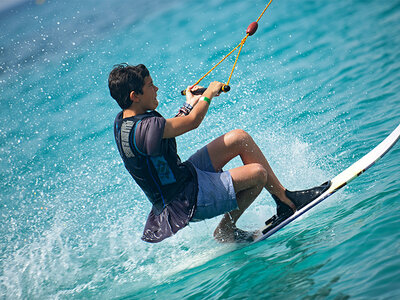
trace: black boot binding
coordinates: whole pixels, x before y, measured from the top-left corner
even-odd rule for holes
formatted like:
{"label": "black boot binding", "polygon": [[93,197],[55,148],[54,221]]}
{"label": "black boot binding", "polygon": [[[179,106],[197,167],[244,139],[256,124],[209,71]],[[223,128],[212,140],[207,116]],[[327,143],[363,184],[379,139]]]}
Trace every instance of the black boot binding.
{"label": "black boot binding", "polygon": [[[272,195],[272,196],[276,203],[277,208],[277,212],[276,216],[281,220],[283,220],[291,216],[294,212],[291,207],[280,200],[276,195]],[[291,200],[288,195],[286,194],[287,197]]]}
{"label": "black boot binding", "polygon": [[297,210],[299,210],[317,198],[330,187],[331,183],[332,182],[328,181],[321,185],[310,189],[297,191],[290,191],[286,190],[285,193],[288,198],[293,202],[296,207]]}
{"label": "black boot binding", "polygon": [[[314,200],[318,197],[330,187],[331,183],[332,182],[328,181],[321,185],[310,189],[297,191],[290,191],[286,190],[285,193],[287,197],[291,200],[296,207],[297,210],[299,210]],[[280,200],[277,196],[273,195],[272,196],[275,201],[277,205],[277,218],[273,219],[280,222],[294,214],[294,212],[291,207],[286,204]]]}

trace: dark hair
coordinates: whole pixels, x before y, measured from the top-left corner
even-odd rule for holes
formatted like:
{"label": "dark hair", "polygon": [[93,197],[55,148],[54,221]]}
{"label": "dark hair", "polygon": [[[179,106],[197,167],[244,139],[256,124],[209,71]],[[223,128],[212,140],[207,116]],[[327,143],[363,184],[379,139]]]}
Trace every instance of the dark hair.
{"label": "dark hair", "polygon": [[144,78],[149,76],[149,72],[147,68],[142,64],[135,66],[131,66],[125,63],[116,65],[110,73],[108,80],[108,84],[111,96],[116,100],[118,104],[122,109],[126,109],[130,107],[132,103],[130,96],[131,90],[139,94],[143,94]]}

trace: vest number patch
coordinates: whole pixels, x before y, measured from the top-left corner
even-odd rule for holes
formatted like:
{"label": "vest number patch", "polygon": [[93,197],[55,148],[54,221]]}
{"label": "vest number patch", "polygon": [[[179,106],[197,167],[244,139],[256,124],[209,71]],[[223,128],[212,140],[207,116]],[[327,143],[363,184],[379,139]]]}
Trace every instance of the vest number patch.
{"label": "vest number patch", "polygon": [[173,183],[177,182],[167,162],[163,156],[151,156],[150,158],[156,171],[162,185],[165,185]]}

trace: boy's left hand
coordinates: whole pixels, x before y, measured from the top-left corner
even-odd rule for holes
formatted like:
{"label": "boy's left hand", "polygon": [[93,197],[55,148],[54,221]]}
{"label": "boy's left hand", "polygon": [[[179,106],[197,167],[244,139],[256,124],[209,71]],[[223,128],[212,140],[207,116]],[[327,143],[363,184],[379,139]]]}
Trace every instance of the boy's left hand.
{"label": "boy's left hand", "polygon": [[190,104],[193,108],[197,104],[202,95],[193,95],[192,91],[194,91],[200,88],[203,88],[200,86],[196,86],[191,89],[190,90],[190,85],[186,90],[186,103]]}

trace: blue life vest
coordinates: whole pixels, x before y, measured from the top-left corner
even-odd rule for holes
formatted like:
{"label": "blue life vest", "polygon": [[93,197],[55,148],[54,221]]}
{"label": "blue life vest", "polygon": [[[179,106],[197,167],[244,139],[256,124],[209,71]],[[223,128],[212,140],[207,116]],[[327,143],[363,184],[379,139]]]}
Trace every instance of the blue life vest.
{"label": "blue life vest", "polygon": [[185,201],[189,201],[190,206],[195,206],[198,191],[196,172],[193,166],[190,162],[184,162],[182,163],[177,153],[177,148],[175,138],[162,139],[161,146],[161,153],[156,156],[145,154],[137,148],[135,135],[137,124],[146,118],[155,117],[162,117],[157,111],[151,111],[143,114],[123,119],[121,111],[117,116],[114,123],[114,133],[119,152],[124,162],[126,168],[139,186],[153,205],[153,210],[154,214],[159,215],[168,204],[179,199],[175,198],[184,191],[186,195],[191,194],[189,198],[185,197]]}

